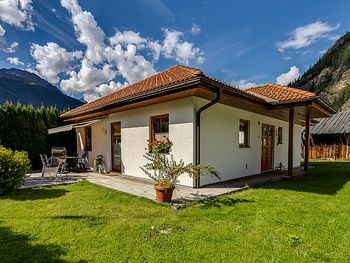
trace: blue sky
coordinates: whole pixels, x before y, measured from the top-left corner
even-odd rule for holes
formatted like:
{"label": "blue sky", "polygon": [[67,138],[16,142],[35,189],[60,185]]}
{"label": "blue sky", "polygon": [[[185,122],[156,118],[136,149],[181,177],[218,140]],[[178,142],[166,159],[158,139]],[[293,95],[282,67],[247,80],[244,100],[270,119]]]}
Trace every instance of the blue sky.
{"label": "blue sky", "polygon": [[76,97],[84,96],[88,100],[92,100],[152,74],[179,63],[201,68],[206,74],[241,87],[269,82],[278,82],[284,85],[301,74],[321,57],[323,52],[331,46],[337,38],[349,30],[350,22],[350,2],[345,0],[331,1],[295,1],[291,0],[241,1],[200,1],[130,0],[126,1],[58,0],[0,0],[0,30],[1,40],[0,67],[16,67],[37,73],[67,93]]}

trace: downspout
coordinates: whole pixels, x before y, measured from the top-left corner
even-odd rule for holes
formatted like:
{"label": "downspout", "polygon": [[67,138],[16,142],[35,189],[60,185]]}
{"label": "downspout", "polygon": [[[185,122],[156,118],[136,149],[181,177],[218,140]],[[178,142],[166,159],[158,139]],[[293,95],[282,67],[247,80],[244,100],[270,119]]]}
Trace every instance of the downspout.
{"label": "downspout", "polygon": [[[196,142],[195,147],[196,145],[195,154],[195,164],[198,165],[200,164],[200,127],[201,129],[200,122],[201,118],[200,117],[202,112],[209,108],[218,102],[219,102],[222,92],[222,88],[220,87],[215,87],[216,94],[216,98],[210,102],[206,104],[200,108],[198,110],[196,113]],[[198,178],[195,178],[195,188],[200,188],[200,177],[196,177]]]}

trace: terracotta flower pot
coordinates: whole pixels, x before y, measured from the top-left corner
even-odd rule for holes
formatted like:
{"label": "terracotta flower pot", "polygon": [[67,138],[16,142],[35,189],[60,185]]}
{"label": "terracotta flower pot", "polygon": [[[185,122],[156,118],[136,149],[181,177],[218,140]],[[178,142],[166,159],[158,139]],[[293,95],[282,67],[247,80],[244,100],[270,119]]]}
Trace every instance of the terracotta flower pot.
{"label": "terracotta flower pot", "polygon": [[154,188],[156,191],[156,200],[160,202],[171,202],[172,198],[173,192],[175,188],[174,186],[169,188],[170,187],[164,187],[157,185],[155,185]]}

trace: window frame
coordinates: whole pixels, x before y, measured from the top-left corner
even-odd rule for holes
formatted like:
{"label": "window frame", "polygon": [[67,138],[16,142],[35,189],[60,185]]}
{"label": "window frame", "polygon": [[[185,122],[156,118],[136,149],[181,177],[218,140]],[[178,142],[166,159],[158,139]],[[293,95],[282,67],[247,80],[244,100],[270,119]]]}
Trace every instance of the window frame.
{"label": "window frame", "polygon": [[239,134],[241,131],[241,123],[245,123],[247,127],[245,128],[244,133],[244,143],[240,143],[238,138],[239,146],[239,148],[250,148],[250,120],[243,119],[239,119]]}
{"label": "window frame", "polygon": [[[86,126],[85,129],[85,149],[83,150],[88,151],[92,151],[92,127],[90,126]],[[90,137],[90,141],[89,139],[88,137]],[[89,131],[91,132],[88,132]]]}
{"label": "window frame", "polygon": [[169,134],[170,129],[169,114],[167,113],[168,114],[164,114],[152,116],[150,118],[150,125],[149,134],[149,138],[150,142],[154,137],[155,139],[154,126],[154,121],[158,119],[167,118],[168,120],[168,131],[167,133]]}
{"label": "window frame", "polygon": [[283,144],[283,127],[278,127],[277,130],[277,145],[282,144]]}

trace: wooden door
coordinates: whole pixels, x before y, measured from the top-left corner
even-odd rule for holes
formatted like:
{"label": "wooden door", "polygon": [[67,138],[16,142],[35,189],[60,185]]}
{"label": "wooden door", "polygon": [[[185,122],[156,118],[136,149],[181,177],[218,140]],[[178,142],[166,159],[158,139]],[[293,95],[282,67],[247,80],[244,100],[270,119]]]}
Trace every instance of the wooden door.
{"label": "wooden door", "polygon": [[262,147],[261,166],[261,170],[262,172],[266,171],[270,171],[273,170],[273,161],[274,155],[273,157],[274,147],[274,126],[265,124],[262,124]]}
{"label": "wooden door", "polygon": [[114,122],[116,123],[111,123],[111,140],[112,158],[112,169],[118,172],[121,172],[122,163],[121,158],[121,123],[119,122]]}

